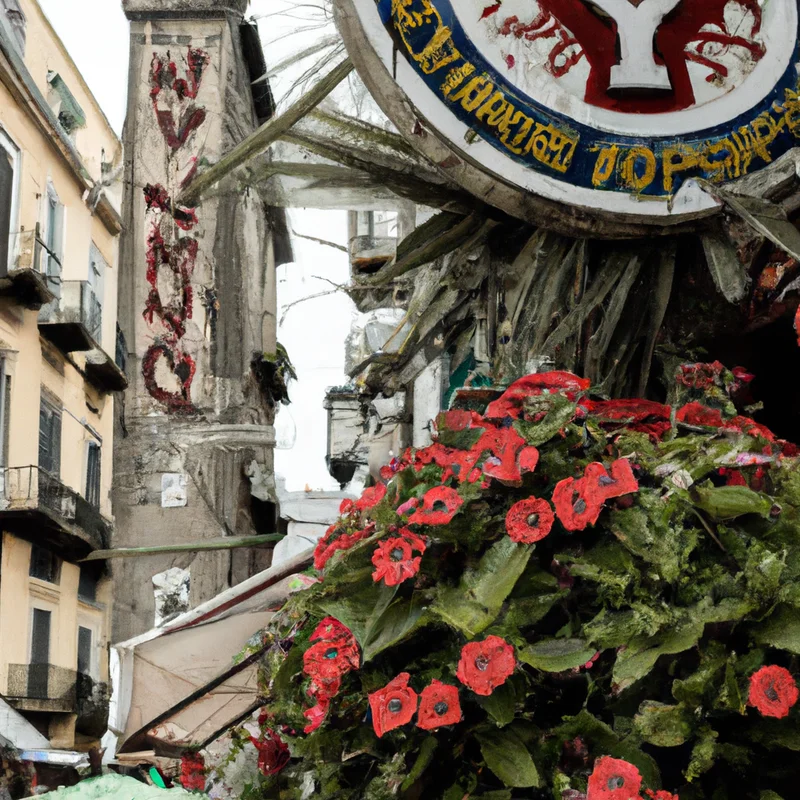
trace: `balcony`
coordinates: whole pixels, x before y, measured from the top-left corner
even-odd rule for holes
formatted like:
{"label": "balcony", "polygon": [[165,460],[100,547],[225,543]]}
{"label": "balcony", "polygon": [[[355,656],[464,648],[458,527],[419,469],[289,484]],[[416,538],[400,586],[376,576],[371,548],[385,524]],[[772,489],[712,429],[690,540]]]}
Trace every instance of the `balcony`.
{"label": "balcony", "polygon": [[52,549],[69,560],[79,560],[94,550],[107,548],[110,542],[111,524],[91,503],[44,470],[36,466],[0,469],[0,481],[2,488],[0,499],[0,528]]}
{"label": "balcony", "polygon": [[352,270],[355,275],[367,275],[376,272],[395,257],[397,248],[397,236],[360,235],[351,238],[349,246],[350,261]]}
{"label": "balcony", "polygon": [[97,342],[100,338],[102,317],[102,306],[88,281],[64,281],[61,285],[60,296],[41,308],[39,315],[39,332],[65,353],[99,349]]}
{"label": "balcony", "polygon": [[77,710],[77,672],[73,670],[46,664],[9,664],[6,700],[18,710],[27,711],[60,712],[73,713]]}
{"label": "balcony", "polygon": [[110,695],[108,685],[97,681],[88,675],[73,670],[45,663],[41,664],[9,664],[7,690],[5,698],[16,710],[34,712],[77,713],[76,730],[85,735],[100,738],[107,728]]}
{"label": "balcony", "polygon": [[11,249],[15,256],[10,268],[0,275],[0,296],[12,296],[25,307],[37,311],[45,304],[54,301],[54,295],[48,283],[47,270],[47,250],[39,235],[38,224],[35,230],[15,232],[11,238]]}
{"label": "balcony", "polygon": [[115,392],[122,391],[127,388],[128,382],[125,370],[126,368],[127,348],[124,336],[118,324],[117,329],[114,361],[104,350],[98,348],[87,352],[85,365],[86,379],[102,392]]}

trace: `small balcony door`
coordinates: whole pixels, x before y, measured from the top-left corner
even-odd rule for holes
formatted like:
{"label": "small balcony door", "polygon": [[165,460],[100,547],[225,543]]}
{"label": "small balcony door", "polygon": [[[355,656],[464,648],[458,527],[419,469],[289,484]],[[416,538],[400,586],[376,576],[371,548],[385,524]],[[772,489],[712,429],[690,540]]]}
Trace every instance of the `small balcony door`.
{"label": "small balcony door", "polygon": [[29,698],[48,699],[48,673],[50,658],[51,611],[34,608],[32,614],[31,643],[30,665],[28,676],[28,694]]}
{"label": "small balcony door", "polygon": [[16,224],[17,186],[18,177],[19,151],[0,128],[0,277],[7,275],[13,255],[12,238]]}
{"label": "small balcony door", "polygon": [[55,297],[61,298],[62,273],[64,225],[64,209],[52,185],[49,185],[46,196],[46,218],[45,245],[47,249],[46,272],[48,287]]}

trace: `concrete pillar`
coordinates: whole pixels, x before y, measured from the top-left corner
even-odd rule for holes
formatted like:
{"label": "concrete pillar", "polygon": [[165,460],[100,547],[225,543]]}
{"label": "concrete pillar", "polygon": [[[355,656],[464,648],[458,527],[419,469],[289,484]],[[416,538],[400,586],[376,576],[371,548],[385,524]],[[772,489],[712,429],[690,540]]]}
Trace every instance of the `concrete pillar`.
{"label": "concrete pillar", "polygon": [[[128,111],[124,135],[126,188],[119,288],[119,321],[127,342],[129,387],[119,408],[113,499],[116,522],[115,547],[179,543],[229,535],[250,535],[265,531],[263,506],[254,522],[249,481],[245,472],[255,461],[271,481],[273,472],[274,410],[250,371],[254,354],[275,353],[276,306],[273,247],[266,209],[256,193],[239,187],[234,177],[223,182],[195,208],[178,207],[173,200],[197,171],[214,162],[256,128],[257,121],[240,30],[247,0],[122,0],[131,27]],[[262,549],[117,560],[113,565],[116,586],[114,640],[124,639],[150,628],[155,617],[152,576],[174,566],[190,570],[192,607],[267,565],[269,556]]]}

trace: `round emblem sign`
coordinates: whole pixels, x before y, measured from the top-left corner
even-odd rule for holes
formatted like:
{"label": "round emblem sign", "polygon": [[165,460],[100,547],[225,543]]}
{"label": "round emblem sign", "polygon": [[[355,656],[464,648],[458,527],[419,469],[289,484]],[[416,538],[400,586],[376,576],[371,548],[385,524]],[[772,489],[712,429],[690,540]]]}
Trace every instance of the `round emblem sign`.
{"label": "round emblem sign", "polygon": [[[361,74],[392,119],[412,141],[408,101],[451,153],[467,167],[451,173],[471,190],[476,169],[496,180],[499,194],[533,195],[606,217],[666,225],[701,216],[715,209],[715,202],[692,178],[721,184],[758,171],[795,146],[800,135],[800,101],[798,97],[798,0],[341,0],[340,25]],[[416,142],[430,157],[432,145]]]}

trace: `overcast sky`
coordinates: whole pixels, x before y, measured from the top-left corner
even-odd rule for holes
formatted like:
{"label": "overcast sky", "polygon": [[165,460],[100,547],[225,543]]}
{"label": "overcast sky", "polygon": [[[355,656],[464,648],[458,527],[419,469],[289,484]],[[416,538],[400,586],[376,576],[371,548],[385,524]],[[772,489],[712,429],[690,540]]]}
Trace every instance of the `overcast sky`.
{"label": "overcast sky", "polygon": [[[290,389],[292,404],[280,412],[277,424],[279,439],[290,439],[293,428],[297,437],[293,449],[276,452],[276,470],[287,478],[288,489],[338,489],[338,485],[329,477],[324,460],[327,436],[327,417],[322,405],[326,387],[343,384],[344,341],[353,319],[354,305],[344,294],[340,293],[303,302],[288,309],[278,337],[287,349],[300,377]],[[128,55],[128,24],[121,9],[121,0],[38,0],[115,130],[121,135],[125,115]],[[278,270],[279,317],[289,303],[331,289],[331,283],[346,284],[350,272],[346,253],[296,238],[294,243],[296,263]],[[269,66],[277,64],[306,42],[309,36],[301,32],[302,23],[290,17],[276,17],[274,12],[292,0],[253,0],[249,13],[258,19]],[[346,244],[346,212],[292,210],[290,223],[299,232]],[[289,78],[272,84],[279,97]],[[304,4],[303,19],[307,21],[315,6]],[[323,322],[325,335],[319,335]],[[309,35],[319,35],[319,29]]]}

